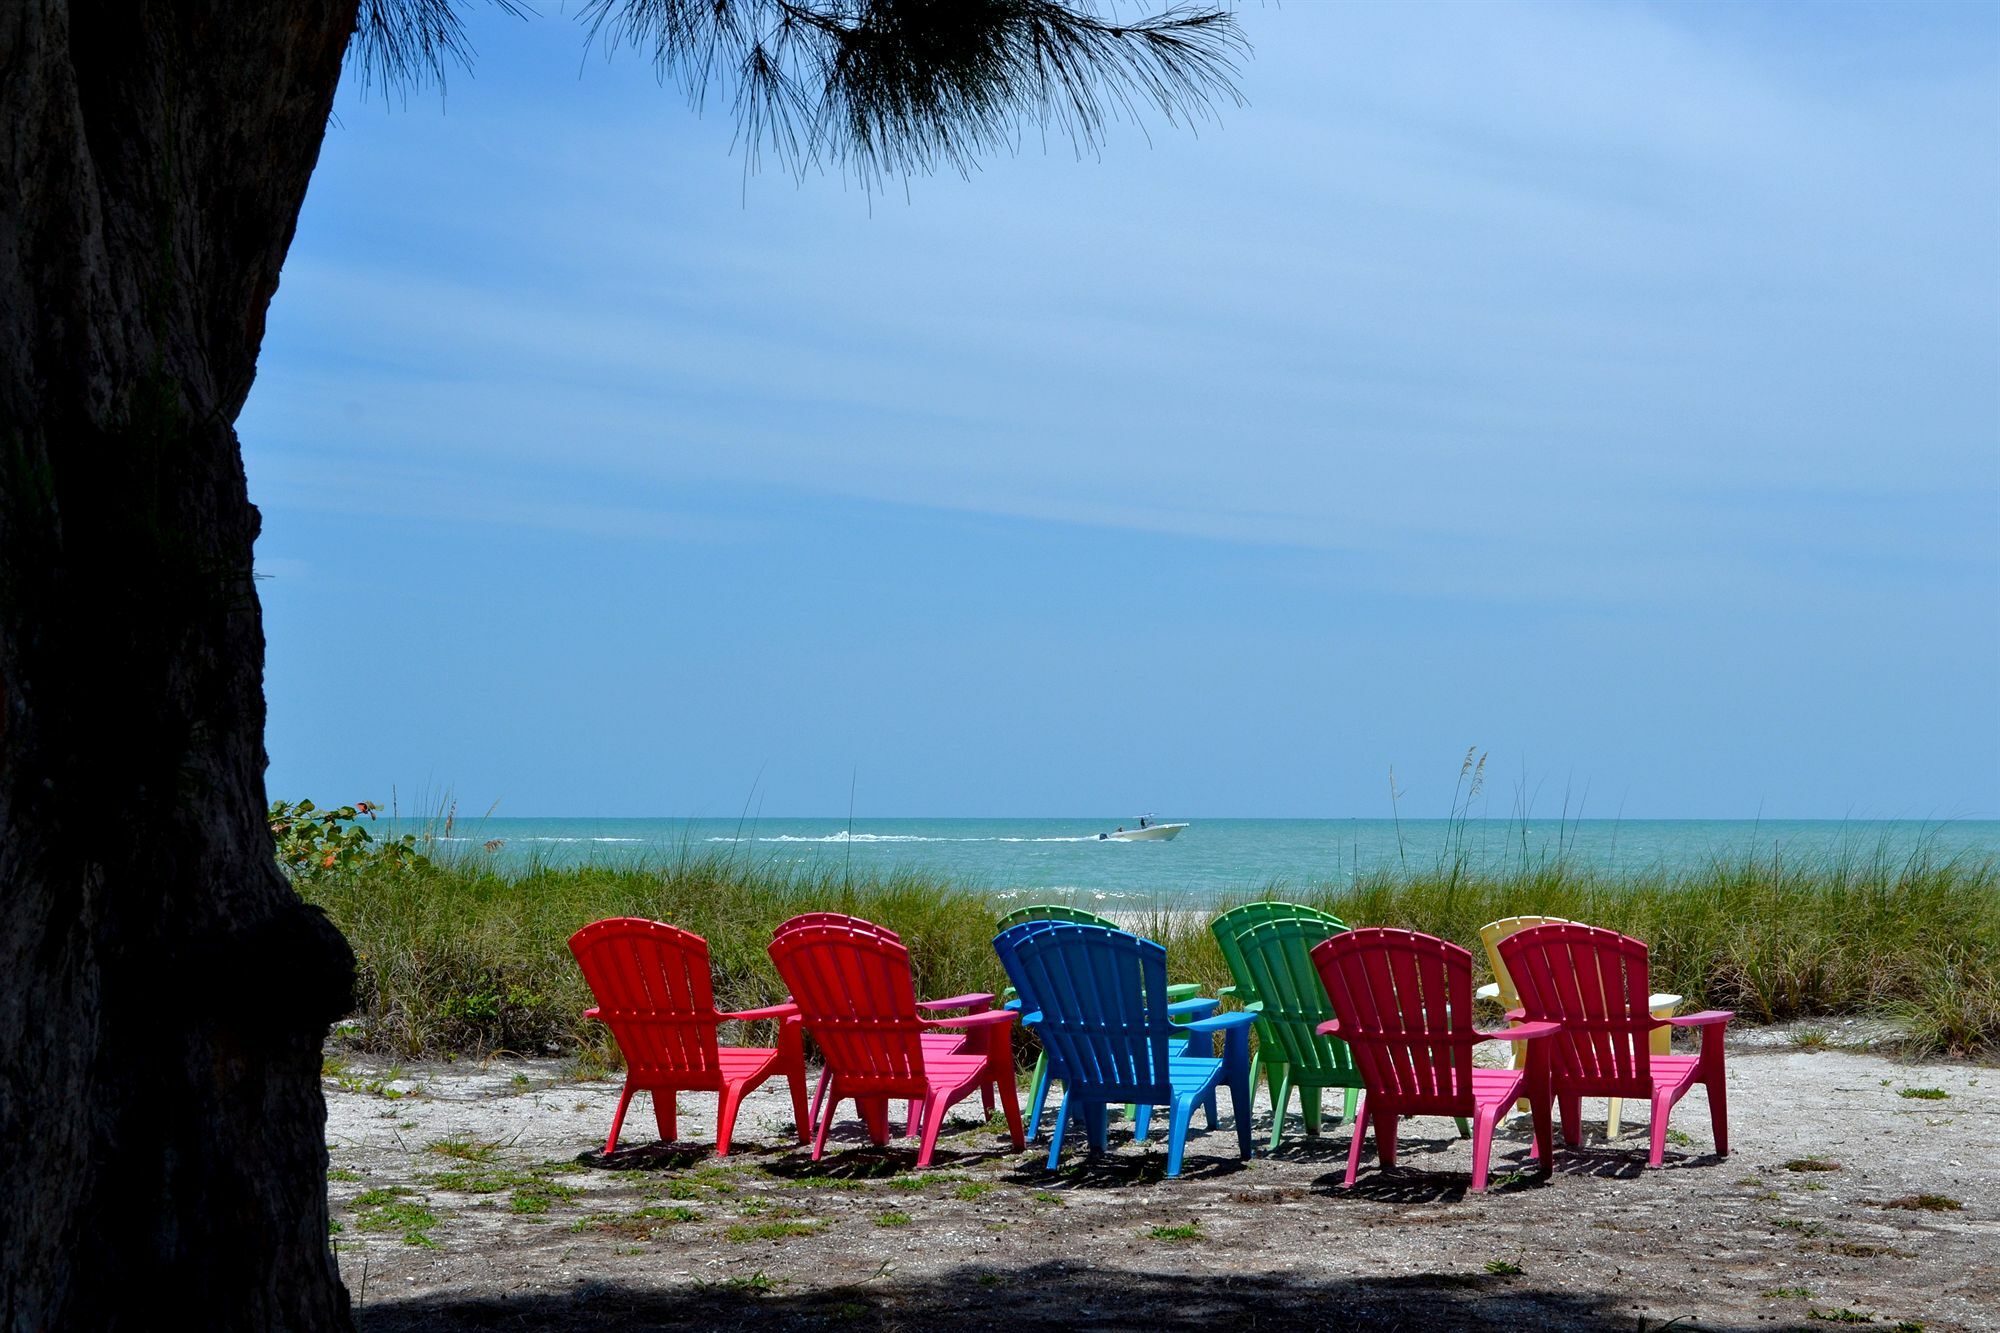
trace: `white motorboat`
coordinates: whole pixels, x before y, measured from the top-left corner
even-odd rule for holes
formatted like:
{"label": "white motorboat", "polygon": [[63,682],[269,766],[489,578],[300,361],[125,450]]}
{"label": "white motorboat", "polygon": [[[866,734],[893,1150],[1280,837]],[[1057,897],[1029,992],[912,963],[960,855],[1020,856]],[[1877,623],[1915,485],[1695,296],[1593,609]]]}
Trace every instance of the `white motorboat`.
{"label": "white motorboat", "polygon": [[1171,840],[1189,826],[1187,822],[1169,823],[1153,823],[1150,816],[1142,816],[1138,827],[1129,829],[1122,827],[1111,833],[1099,833],[1098,840],[1132,841],[1145,840]]}

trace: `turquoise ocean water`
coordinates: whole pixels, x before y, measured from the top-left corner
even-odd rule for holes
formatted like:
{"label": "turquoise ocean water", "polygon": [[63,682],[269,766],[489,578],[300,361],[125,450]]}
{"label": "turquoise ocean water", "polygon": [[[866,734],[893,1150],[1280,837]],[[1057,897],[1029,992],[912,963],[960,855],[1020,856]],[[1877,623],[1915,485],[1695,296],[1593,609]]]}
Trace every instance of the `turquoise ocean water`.
{"label": "turquoise ocean water", "polygon": [[911,868],[1003,895],[1035,890],[1059,891],[1109,903],[1204,902],[1233,892],[1344,883],[1376,870],[1428,869],[1460,853],[1473,868],[1506,871],[1561,858],[1573,866],[1615,874],[1698,869],[1718,859],[1897,861],[1922,853],[1938,858],[2000,859],[2000,821],[1470,821],[1457,827],[1443,820],[1265,820],[1188,818],[1189,827],[1171,842],[1106,842],[1096,835],[1137,821],[1126,819],[855,819],[842,818],[733,820],[491,818],[456,822],[449,847],[514,869],[537,859],[550,863],[655,864],[685,855],[730,855],[779,869],[852,871],[857,877]]}

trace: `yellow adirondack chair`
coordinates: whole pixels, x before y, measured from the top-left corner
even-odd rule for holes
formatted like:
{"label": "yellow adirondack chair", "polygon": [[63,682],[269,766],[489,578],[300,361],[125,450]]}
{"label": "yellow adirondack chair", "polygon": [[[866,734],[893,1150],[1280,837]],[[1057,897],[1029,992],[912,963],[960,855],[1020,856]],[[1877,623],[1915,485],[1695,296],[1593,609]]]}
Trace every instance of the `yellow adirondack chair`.
{"label": "yellow adirondack chair", "polygon": [[[1521,1002],[1512,979],[1498,952],[1499,941],[1518,931],[1541,925],[1566,923],[1566,919],[1540,916],[1519,916],[1499,919],[1480,928],[1480,935],[1496,981],[1478,988],[1476,998],[1495,1000],[1509,1013],[1521,1007]],[[1684,998],[1680,994],[1652,993],[1649,1001],[1652,1017],[1663,1019],[1672,1016]],[[1607,1137],[1616,1138],[1620,1131],[1622,1099],[1612,1097],[1608,1102]],[[1665,1055],[1670,1052],[1670,1028],[1662,1027],[1650,1034],[1651,1054]],[[1515,1068],[1524,1067],[1526,1058],[1525,1043],[1513,1043]],[[1526,1100],[1518,1103],[1516,1109],[1529,1110]]]}

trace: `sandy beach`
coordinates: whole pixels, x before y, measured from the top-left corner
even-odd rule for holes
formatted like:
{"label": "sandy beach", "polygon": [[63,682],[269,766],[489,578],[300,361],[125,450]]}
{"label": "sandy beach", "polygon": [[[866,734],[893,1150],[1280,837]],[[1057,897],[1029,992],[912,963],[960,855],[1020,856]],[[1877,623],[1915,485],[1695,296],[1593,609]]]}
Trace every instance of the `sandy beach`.
{"label": "sandy beach", "polygon": [[616,1156],[598,1158],[619,1084],[576,1080],[560,1061],[338,1066],[327,1084],[335,1240],[363,1329],[720,1327],[1187,1328],[1819,1328],[1831,1321],[1930,1331],[1990,1328],[2000,1299],[2000,1076],[1977,1064],[1913,1064],[1850,1049],[1802,1049],[1779,1029],[1749,1030],[1729,1054],[1733,1154],[1716,1158],[1703,1093],[1692,1092],[1674,1117],[1665,1169],[1644,1171],[1645,1109],[1628,1104],[1621,1138],[1605,1142],[1602,1102],[1587,1103],[1585,1146],[1559,1152],[1551,1179],[1528,1171],[1525,1116],[1496,1140],[1496,1186],[1485,1196],[1468,1194],[1470,1149],[1443,1119],[1406,1122],[1400,1167],[1379,1172],[1370,1149],[1356,1190],[1339,1189],[1349,1138],[1344,1124],[1311,1141],[1293,1120],[1282,1148],[1267,1153],[1268,1107],[1257,1107],[1258,1156],[1239,1162],[1226,1094],[1220,1131],[1191,1138],[1183,1177],[1164,1180],[1164,1150],[1114,1127],[1111,1154],[1094,1163],[1072,1150],[1058,1175],[1044,1170],[1045,1151],[1010,1152],[1004,1134],[960,1107],[930,1171],[917,1174],[909,1141],[874,1150],[849,1119],[819,1166],[790,1141],[790,1101],[770,1085],[748,1099],[729,1159],[712,1151],[713,1096],[683,1096],[680,1144],[659,1145],[642,1096]]}

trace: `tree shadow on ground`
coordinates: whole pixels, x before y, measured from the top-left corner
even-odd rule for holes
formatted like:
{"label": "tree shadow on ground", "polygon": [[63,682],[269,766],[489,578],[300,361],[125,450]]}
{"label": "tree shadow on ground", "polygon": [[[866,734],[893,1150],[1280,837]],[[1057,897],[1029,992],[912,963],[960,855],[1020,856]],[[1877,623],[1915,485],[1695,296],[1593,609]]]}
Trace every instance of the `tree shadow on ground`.
{"label": "tree shadow on ground", "polygon": [[[1377,1278],[1324,1278],[1289,1272],[1195,1276],[1083,1267],[1055,1261],[1026,1268],[966,1265],[913,1281],[886,1275],[854,1284],[799,1291],[761,1278],[664,1290],[605,1283],[582,1284],[567,1292],[505,1297],[443,1295],[369,1306],[358,1321],[364,1333],[437,1333],[465,1329],[503,1329],[542,1333],[624,1333],[649,1328],[760,1329],[1003,1329],[1010,1333],[1063,1329],[1156,1329],[1411,1330],[1438,1331],[1534,1328],[1543,1333],[1588,1329],[1648,1333],[1669,1326],[1683,1333],[1732,1327],[1666,1319],[1637,1305],[1629,1292],[1551,1290],[1519,1277],[1443,1273]],[[1808,1327],[1760,1322],[1758,1330]]]}

